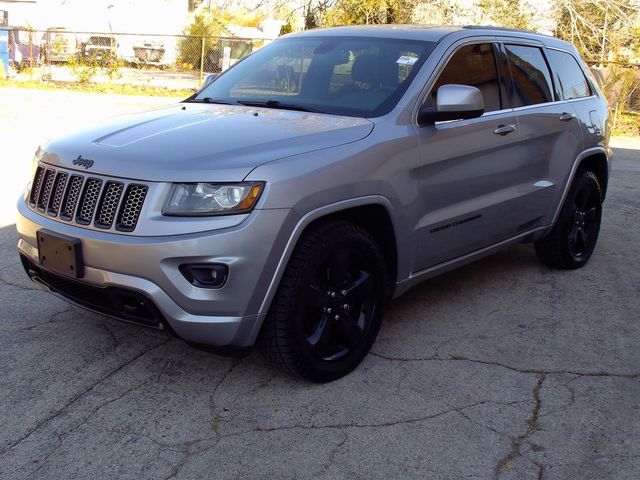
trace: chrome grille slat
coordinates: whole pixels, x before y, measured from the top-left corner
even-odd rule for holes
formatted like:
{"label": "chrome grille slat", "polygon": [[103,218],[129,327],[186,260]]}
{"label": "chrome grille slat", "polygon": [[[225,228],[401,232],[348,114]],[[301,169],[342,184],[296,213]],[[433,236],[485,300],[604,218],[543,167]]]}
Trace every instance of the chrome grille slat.
{"label": "chrome grille slat", "polygon": [[116,229],[122,231],[133,231],[136,226],[148,189],[147,185],[130,184],[127,189],[125,195],[125,199],[122,204],[120,211],[118,215],[118,220],[116,225]]}
{"label": "chrome grille slat", "polygon": [[69,182],[63,206],[63,209],[60,214],[61,219],[69,221],[73,219],[84,179],[82,176],[76,175],[72,175]]}
{"label": "chrome grille slat", "polygon": [[86,181],[80,201],[80,205],[76,217],[76,223],[83,225],[87,225],[91,223],[102,186],[102,180],[95,178],[90,178]]}
{"label": "chrome grille slat", "polygon": [[55,170],[51,169],[47,169],[45,173],[42,181],[42,185],[38,196],[37,207],[39,211],[45,211],[48,204],[50,195],[52,190],[53,183],[55,178]]}
{"label": "chrome grille slat", "polygon": [[64,172],[58,172],[53,188],[53,195],[51,196],[47,213],[52,216],[57,216],[62,203],[63,198],[68,178],[68,174]]}
{"label": "chrome grille slat", "polygon": [[94,225],[99,228],[107,229],[111,227],[114,221],[119,203],[124,189],[124,184],[117,182],[109,181],[106,184],[98,209]]}
{"label": "chrome grille slat", "polygon": [[31,209],[41,214],[87,227],[108,230],[113,229],[124,232],[132,232],[136,227],[149,189],[148,185],[118,181],[114,179],[91,177],[62,169],[51,168],[41,164],[36,169],[28,199],[28,204]]}
{"label": "chrome grille slat", "polygon": [[29,203],[32,207],[36,207],[36,202],[39,197],[39,195],[42,184],[44,178],[45,170],[44,168],[39,166],[36,171],[32,185],[29,199]]}

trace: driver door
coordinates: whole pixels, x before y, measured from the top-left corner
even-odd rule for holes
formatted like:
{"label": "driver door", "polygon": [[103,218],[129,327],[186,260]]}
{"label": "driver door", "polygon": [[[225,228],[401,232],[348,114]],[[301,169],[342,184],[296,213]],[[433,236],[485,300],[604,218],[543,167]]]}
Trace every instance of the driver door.
{"label": "driver door", "polygon": [[422,211],[418,226],[418,249],[414,271],[422,270],[504,240],[526,229],[535,220],[527,208],[527,191],[531,188],[526,155],[521,148],[517,117],[509,105],[506,92],[503,57],[494,42],[485,42],[462,45],[451,55],[425,100],[434,103],[439,86],[446,84],[458,84],[474,86],[482,92],[486,112],[479,118],[436,123],[418,128],[422,166],[420,176],[420,199]]}

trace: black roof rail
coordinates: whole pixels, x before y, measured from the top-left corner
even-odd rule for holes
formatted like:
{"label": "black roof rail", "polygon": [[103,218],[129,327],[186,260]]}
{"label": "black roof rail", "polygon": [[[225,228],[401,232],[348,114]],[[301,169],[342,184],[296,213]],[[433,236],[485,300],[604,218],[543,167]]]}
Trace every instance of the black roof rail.
{"label": "black roof rail", "polygon": [[550,35],[529,30],[512,28],[504,27],[489,25],[466,25],[461,28],[468,29],[491,30],[507,32],[522,33],[532,34],[537,35],[554,38],[556,38]]}

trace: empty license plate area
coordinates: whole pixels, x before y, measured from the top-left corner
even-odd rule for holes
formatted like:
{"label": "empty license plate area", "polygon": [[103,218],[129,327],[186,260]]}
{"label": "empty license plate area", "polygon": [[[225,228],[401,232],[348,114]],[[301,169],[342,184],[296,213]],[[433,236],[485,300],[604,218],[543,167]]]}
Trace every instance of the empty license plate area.
{"label": "empty license plate area", "polygon": [[81,241],[78,239],[59,234],[46,230],[41,230],[37,232],[37,239],[39,259],[39,263],[47,270],[67,276],[78,278],[82,278],[84,268],[82,260]]}

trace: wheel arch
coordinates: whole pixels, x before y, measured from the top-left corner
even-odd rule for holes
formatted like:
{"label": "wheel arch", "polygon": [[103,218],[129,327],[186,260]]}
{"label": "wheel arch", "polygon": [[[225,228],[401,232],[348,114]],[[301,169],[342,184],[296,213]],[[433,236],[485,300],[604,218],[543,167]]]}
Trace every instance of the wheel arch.
{"label": "wheel arch", "polygon": [[610,167],[610,157],[607,150],[603,147],[599,146],[585,150],[575,159],[571,170],[564,186],[563,193],[557,206],[551,223],[550,228],[555,224],[566,199],[570,187],[573,182],[575,177],[579,170],[591,169],[601,183],[604,201],[606,194],[608,183]]}
{"label": "wheel arch", "polygon": [[300,238],[307,229],[319,223],[334,220],[347,220],[361,227],[374,237],[382,249],[389,270],[390,288],[390,299],[397,281],[398,262],[397,233],[393,220],[393,207],[387,198],[379,195],[373,195],[341,201],[310,211],[301,218],[294,228],[285,247],[260,307],[259,314],[263,315],[267,313],[292,253]]}
{"label": "wheel arch", "polygon": [[390,298],[397,279],[398,260],[397,255],[397,244],[395,236],[395,229],[388,210],[381,204],[374,203],[355,207],[352,207],[329,214],[316,219],[309,224],[305,229],[305,231],[322,222],[338,220],[344,220],[359,226],[368,232],[376,241],[381,248],[386,262],[387,270],[390,280]]}
{"label": "wheel arch", "polygon": [[596,176],[600,184],[602,191],[602,197],[603,201],[606,195],[609,177],[609,162],[607,157],[604,152],[595,152],[585,157],[579,162],[578,171],[583,170],[591,170]]}

